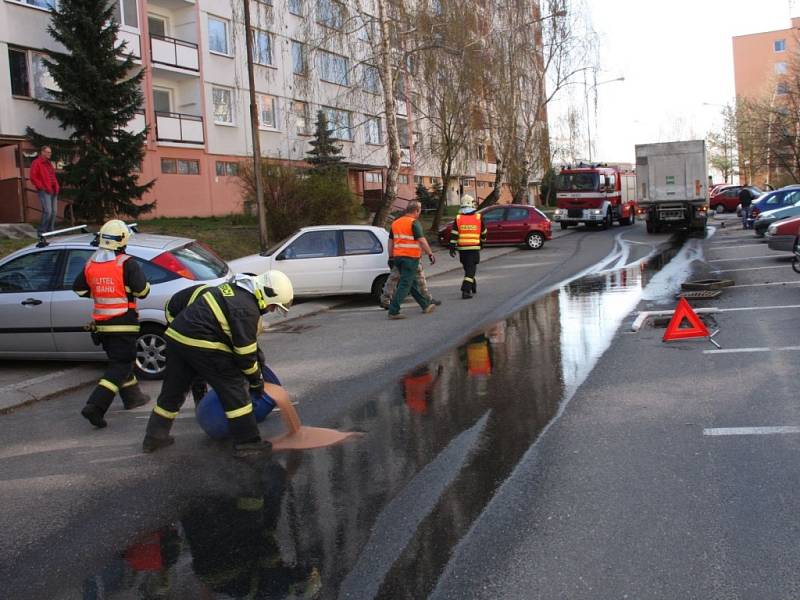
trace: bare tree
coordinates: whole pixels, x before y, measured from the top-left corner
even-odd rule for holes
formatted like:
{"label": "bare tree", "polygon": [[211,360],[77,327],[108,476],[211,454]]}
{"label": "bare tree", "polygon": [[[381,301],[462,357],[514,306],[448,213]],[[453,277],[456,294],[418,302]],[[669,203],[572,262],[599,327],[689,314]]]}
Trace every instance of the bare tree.
{"label": "bare tree", "polygon": [[736,147],[736,117],[734,107],[726,104],[721,111],[722,125],[719,130],[709,132],[707,138],[709,149],[709,164],[721,172],[725,182],[732,181],[737,164]]}

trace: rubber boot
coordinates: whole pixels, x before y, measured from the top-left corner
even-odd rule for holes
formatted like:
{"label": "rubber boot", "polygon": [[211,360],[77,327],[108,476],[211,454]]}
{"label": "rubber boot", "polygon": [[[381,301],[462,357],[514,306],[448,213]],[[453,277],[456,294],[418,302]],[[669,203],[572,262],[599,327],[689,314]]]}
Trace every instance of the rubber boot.
{"label": "rubber boot", "polygon": [[462,299],[470,299],[473,297],[471,293],[467,291],[462,291]]}
{"label": "rubber boot", "polygon": [[229,419],[229,425],[233,441],[233,456],[237,458],[262,457],[266,458],[270,456],[272,451],[272,444],[267,440],[262,440],[260,436],[253,412],[233,419]]}
{"label": "rubber boot", "polygon": [[104,412],[99,408],[93,404],[87,403],[81,411],[81,415],[89,421],[96,428],[104,428],[108,425],[104,418]]}
{"label": "rubber boot", "polygon": [[147,404],[151,398],[140,389],[138,383],[127,387],[121,387],[119,393],[125,409],[130,410]]}
{"label": "rubber boot", "polygon": [[116,394],[103,385],[98,384],[92,392],[85,406],[81,411],[81,415],[89,421],[95,428],[105,428],[107,424],[104,417]]}
{"label": "rubber boot", "polygon": [[150,416],[142,446],[143,453],[150,453],[173,444],[175,439],[169,433],[172,427],[173,419],[166,418],[153,412]]}

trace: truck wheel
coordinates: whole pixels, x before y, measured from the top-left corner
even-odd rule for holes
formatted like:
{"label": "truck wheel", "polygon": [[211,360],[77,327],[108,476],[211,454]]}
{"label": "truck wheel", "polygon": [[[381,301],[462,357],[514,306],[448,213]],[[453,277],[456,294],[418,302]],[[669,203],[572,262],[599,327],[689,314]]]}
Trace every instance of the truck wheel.
{"label": "truck wheel", "polygon": [[648,234],[652,234],[655,232],[655,228],[652,222],[653,221],[647,220],[646,223],[646,230]]}
{"label": "truck wheel", "polygon": [[539,232],[532,232],[527,235],[526,241],[526,249],[537,250],[542,248],[545,240],[543,235]]}
{"label": "truck wheel", "polygon": [[602,222],[600,227],[604,230],[609,229],[613,224],[612,216],[610,211],[611,210],[607,211],[605,217]]}
{"label": "truck wheel", "polygon": [[620,225],[625,226],[631,225],[633,221],[634,212],[630,211],[628,216],[620,218],[619,221]]}
{"label": "truck wheel", "polygon": [[564,230],[568,229],[569,225],[567,223],[563,222],[561,222],[560,225],[561,229]]}

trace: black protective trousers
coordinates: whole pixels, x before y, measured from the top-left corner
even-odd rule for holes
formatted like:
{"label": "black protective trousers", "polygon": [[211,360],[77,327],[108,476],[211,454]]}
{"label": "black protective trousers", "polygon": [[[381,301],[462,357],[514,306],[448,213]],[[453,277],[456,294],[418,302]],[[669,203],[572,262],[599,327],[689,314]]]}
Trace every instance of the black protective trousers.
{"label": "black protective trousers", "polygon": [[119,393],[126,408],[128,394],[138,383],[133,371],[136,357],[136,345],[138,334],[98,334],[103,348],[109,360],[108,365],[104,374],[90,395],[87,404],[96,407],[103,415],[108,410],[116,394]]}
{"label": "black protective trousers", "polygon": [[179,343],[168,338],[166,351],[167,361],[165,376],[157,402],[157,406],[151,414],[146,435],[162,439],[167,436],[174,420],[185,400],[186,396],[198,379],[206,381],[219,395],[224,411],[228,413],[249,407],[249,411],[236,417],[227,416],[234,444],[261,440],[244,376],[230,355],[222,352],[196,349]]}
{"label": "black protective trousers", "polygon": [[476,293],[477,289],[476,282],[476,274],[477,266],[480,261],[480,250],[461,250],[459,253],[459,258],[464,270],[464,277],[462,282],[461,291],[468,293]]}

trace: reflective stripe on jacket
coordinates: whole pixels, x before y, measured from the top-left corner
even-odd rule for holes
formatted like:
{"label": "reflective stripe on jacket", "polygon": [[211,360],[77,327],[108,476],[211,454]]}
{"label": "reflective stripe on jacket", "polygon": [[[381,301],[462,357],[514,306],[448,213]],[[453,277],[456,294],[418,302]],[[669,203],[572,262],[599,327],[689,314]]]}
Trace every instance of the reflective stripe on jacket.
{"label": "reflective stripe on jacket", "polygon": [[408,257],[418,259],[422,256],[422,251],[413,234],[413,225],[416,219],[410,216],[401,216],[393,222],[391,227],[393,243],[393,257]]}
{"label": "reflective stripe on jacket", "polygon": [[457,241],[457,246],[458,250],[481,250],[482,224],[480,213],[472,213],[470,214],[458,214],[456,217],[456,226],[458,234]]}
{"label": "reflective stripe on jacket", "polygon": [[125,314],[130,309],[136,309],[136,302],[129,299],[124,280],[124,264],[130,257],[122,253],[112,261],[102,262],[88,261],[85,267],[85,277],[91,291],[91,295],[94,301],[94,306],[92,318],[96,321],[105,321]]}

